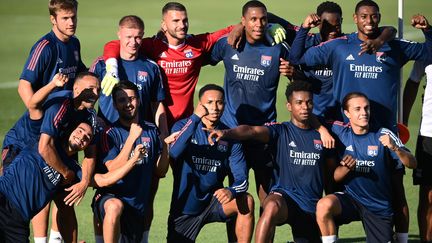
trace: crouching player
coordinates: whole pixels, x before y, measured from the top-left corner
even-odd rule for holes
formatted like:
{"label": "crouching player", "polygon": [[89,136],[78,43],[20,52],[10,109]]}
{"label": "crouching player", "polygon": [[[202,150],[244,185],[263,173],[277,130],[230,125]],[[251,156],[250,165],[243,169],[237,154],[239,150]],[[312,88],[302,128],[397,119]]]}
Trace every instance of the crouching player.
{"label": "crouching player", "polygon": [[409,168],[415,168],[417,163],[415,158],[404,146],[394,133],[384,127],[375,132],[369,129],[370,108],[368,98],[362,93],[353,92],[346,95],[343,101],[344,114],[348,117],[350,125],[344,125],[338,122],[333,123],[332,130],[339,138],[345,151],[341,151],[344,157],[334,173],[335,181],[344,183],[344,192],[328,195],[318,202],[316,215],[324,243],[337,241],[336,225],[344,224],[354,221],[361,220],[366,233],[366,242],[393,242],[392,221],[393,210],[392,205],[392,188],[398,175],[403,172],[403,164]]}
{"label": "crouching player", "polygon": [[319,133],[309,125],[313,107],[311,90],[308,84],[302,81],[295,81],[286,88],[287,108],[291,115],[291,121],[280,124],[273,124],[266,126],[252,126],[242,125],[232,129],[212,132],[209,137],[209,143],[214,138],[220,143],[221,139],[258,140],[265,143],[270,143],[276,145],[276,156],[274,170],[276,180],[263,204],[263,212],[258,222],[255,236],[256,242],[271,242],[275,227],[286,223],[290,224],[295,242],[320,242],[320,236],[318,227],[315,221],[315,214],[316,204],[321,197],[329,172],[335,163],[329,154],[328,150],[324,149]]}
{"label": "crouching player", "polygon": [[[247,193],[248,185],[246,164],[240,143],[229,140],[220,140],[216,146],[211,146],[207,141],[208,133],[202,129],[224,129],[229,128],[220,121],[224,106],[224,90],[219,86],[210,83],[199,90],[199,101],[193,115],[186,119],[178,121],[173,127],[173,135],[168,137],[166,142],[171,142],[169,154],[175,161],[172,166],[174,178],[174,184],[168,226],[168,242],[194,242],[201,229],[205,224],[213,222],[224,222],[237,215],[235,230],[238,242],[251,242],[254,222],[254,202],[252,196]],[[232,186],[224,188],[223,182],[228,173],[232,173],[234,178]],[[177,135],[175,142],[169,141],[175,134]]]}

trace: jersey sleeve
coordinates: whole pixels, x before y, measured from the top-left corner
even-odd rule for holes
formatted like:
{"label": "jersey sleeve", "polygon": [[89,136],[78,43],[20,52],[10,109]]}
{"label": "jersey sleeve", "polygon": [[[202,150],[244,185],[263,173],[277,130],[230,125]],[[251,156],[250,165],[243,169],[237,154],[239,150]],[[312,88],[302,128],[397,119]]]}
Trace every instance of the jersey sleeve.
{"label": "jersey sleeve", "polygon": [[305,48],[307,36],[309,29],[304,28],[300,28],[296,35],[291,48],[289,55],[289,61],[293,64],[295,65],[304,64],[304,59],[302,59],[303,56],[305,52]]}
{"label": "jersey sleeve", "polygon": [[329,121],[327,126],[325,127],[329,127],[334,134],[339,137],[343,134],[346,133],[349,128],[349,125],[339,121]]}
{"label": "jersey sleeve", "polygon": [[[405,150],[409,152],[409,149],[405,147],[405,146],[396,134],[395,134],[390,130],[386,128],[381,128],[380,130],[380,134],[383,135],[388,135],[394,142],[399,148]],[[396,169],[398,169],[398,167],[403,167],[403,165],[399,158],[395,152],[389,149],[388,149],[393,160],[399,161],[396,163],[401,165],[396,165]]]}
{"label": "jersey sleeve", "polygon": [[202,39],[202,43],[203,51],[206,52],[210,52],[212,48],[219,39],[228,34],[234,29],[234,26],[232,25],[223,29],[216,31],[212,33],[208,33],[196,36],[201,39]]}
{"label": "jersey sleeve", "polygon": [[101,56],[97,58],[96,58],[92,64],[89,69],[89,72],[91,72],[95,74],[101,79],[103,78],[106,72],[106,70],[104,60],[102,56]]}
{"label": "jersey sleeve", "polygon": [[281,134],[283,126],[284,125],[280,124],[276,123],[277,124],[272,124],[266,125],[266,126],[269,131],[270,142],[273,143],[278,140],[279,136],[279,134]]}
{"label": "jersey sleeve", "polygon": [[106,134],[105,135],[105,146],[104,150],[106,151],[105,154],[105,155],[102,161],[104,165],[107,162],[116,158],[120,152],[120,148],[118,143],[117,145],[117,140],[115,134],[113,130],[108,130]]}
{"label": "jersey sleeve", "polygon": [[105,61],[110,58],[114,58],[118,59],[120,56],[120,41],[118,40],[113,40],[105,44],[103,54],[103,58]]}
{"label": "jersey sleeve", "polygon": [[228,187],[228,188],[231,192],[235,198],[239,193],[245,193],[248,189],[248,181],[246,161],[243,153],[242,146],[240,143],[235,143],[232,148],[230,157],[229,158],[229,164],[231,172],[234,178],[234,182],[233,182],[232,186]]}
{"label": "jersey sleeve", "polygon": [[187,147],[189,143],[189,141],[191,137],[195,132],[199,123],[202,120],[196,115],[194,114],[184,122],[186,120],[182,120],[178,122],[173,126],[172,131],[173,132],[180,132],[177,137],[176,141],[171,144],[170,146],[169,153],[170,157],[174,158],[175,159],[179,157]]}
{"label": "jersey sleeve", "polygon": [[68,99],[61,103],[55,103],[50,106],[45,110],[40,132],[48,135],[54,138],[60,137],[59,136],[61,132],[60,125],[63,119],[66,112],[67,108],[70,104],[70,100]]}
{"label": "jersey sleeve", "polygon": [[410,74],[409,79],[416,83],[419,83],[424,76],[425,74],[425,66],[426,68],[425,62],[421,61],[415,61],[415,62],[412,69]]}
{"label": "jersey sleeve", "polygon": [[31,50],[28,58],[25,64],[24,68],[20,77],[20,79],[26,80],[30,82],[33,88],[37,88],[42,87],[43,83],[39,83],[43,76],[46,70],[49,68],[53,53],[49,40],[44,39],[34,45]]}
{"label": "jersey sleeve", "polygon": [[155,63],[154,64],[154,68],[153,66],[155,76],[154,77],[153,83],[152,86],[152,94],[152,101],[162,101],[164,100],[166,96],[161,73],[159,66]]}
{"label": "jersey sleeve", "polygon": [[227,45],[227,41],[226,38],[223,38],[218,41],[217,41],[212,50],[210,57],[210,63],[211,65],[215,65],[222,60],[225,54],[225,46]]}

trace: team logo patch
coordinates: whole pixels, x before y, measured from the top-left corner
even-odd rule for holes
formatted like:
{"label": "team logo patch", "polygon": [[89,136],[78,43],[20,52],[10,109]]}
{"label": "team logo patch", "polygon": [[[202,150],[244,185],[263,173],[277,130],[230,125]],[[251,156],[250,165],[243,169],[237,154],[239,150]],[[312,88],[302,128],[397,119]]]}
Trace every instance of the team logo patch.
{"label": "team logo patch", "polygon": [[148,73],[144,71],[138,71],[137,77],[138,81],[142,82],[146,82],[147,80]]}
{"label": "team logo patch", "polygon": [[228,149],[228,142],[220,140],[218,143],[217,149],[221,152],[226,152]]}
{"label": "team logo patch", "polygon": [[378,146],[368,146],[368,148],[367,152],[368,156],[375,157],[378,155]]}
{"label": "team logo patch", "polygon": [[189,49],[184,51],[186,59],[187,58],[192,58],[194,56],[192,51],[193,50]]}
{"label": "team logo patch", "polygon": [[78,62],[79,60],[79,52],[78,51],[74,51],[74,56],[76,61]]}
{"label": "team logo patch", "polygon": [[386,53],[384,52],[376,52],[376,61],[380,63],[385,62],[385,61],[387,57]]}
{"label": "team logo patch", "polygon": [[320,150],[322,150],[322,141],[320,140],[314,140],[316,139],[313,140],[315,149]]}
{"label": "team logo patch", "polygon": [[261,65],[265,67],[267,67],[271,65],[271,63],[272,57],[270,56],[262,55],[261,58]]}
{"label": "team logo patch", "polygon": [[145,158],[148,157],[148,152],[150,147],[150,143],[151,141],[150,137],[141,137],[141,142],[146,150],[144,156]]}

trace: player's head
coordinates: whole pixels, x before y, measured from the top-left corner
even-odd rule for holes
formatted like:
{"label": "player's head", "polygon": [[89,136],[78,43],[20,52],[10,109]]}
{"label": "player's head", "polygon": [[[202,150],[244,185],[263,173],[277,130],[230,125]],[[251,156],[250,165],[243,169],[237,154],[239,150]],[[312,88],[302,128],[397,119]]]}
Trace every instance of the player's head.
{"label": "player's head", "polygon": [[99,84],[100,82],[98,77],[94,73],[88,72],[81,72],[76,76],[73,87],[73,96],[75,105],[77,109],[82,109],[86,108],[89,109],[93,108],[99,96],[100,88]]}
{"label": "player's head", "polygon": [[347,94],[344,98],[342,104],[343,109],[345,114],[349,120],[352,126],[367,128],[369,123],[370,113],[370,109],[368,97],[364,94],[359,92],[353,92]]}
{"label": "player's head", "polygon": [[139,17],[135,15],[129,15],[121,18],[119,22],[119,28],[117,34],[120,41],[120,53],[122,58],[136,57],[136,55],[142,42],[142,38],[144,35],[144,28],[145,28],[143,20]]}
{"label": "player's head", "polygon": [[267,17],[267,11],[266,7],[262,2],[253,0],[248,2],[243,6],[242,11],[242,15],[241,22],[245,29],[246,40],[250,43],[254,43],[262,40],[265,36],[265,29],[268,22]]}
{"label": "player's head", "polygon": [[186,9],[184,5],[180,3],[176,2],[169,2],[162,8],[162,17],[161,28],[168,40],[168,41],[173,40],[179,42],[183,42],[187,35],[189,23],[188,22],[188,18]]}
{"label": "player's head", "polygon": [[76,30],[77,24],[77,14],[78,2],[75,0],[50,0],[48,5],[49,9],[50,16],[50,20],[53,26],[53,30],[57,37],[64,41],[67,40],[74,35]]}
{"label": "player's head", "polygon": [[355,9],[354,17],[354,21],[357,26],[359,37],[368,38],[372,38],[376,37],[377,33],[379,33],[378,28],[380,20],[380,16],[379,7],[374,1],[370,0],[363,0],[358,2]]}
{"label": "player's head", "polygon": [[317,6],[317,14],[321,19],[321,23],[319,26],[321,36],[323,41],[325,41],[339,37],[342,33],[341,29],[342,19],[342,11],[340,6],[336,3],[330,1],[326,1]]}
{"label": "player's head", "polygon": [[133,83],[129,81],[120,81],[114,88],[112,93],[112,97],[114,106],[118,112],[120,119],[125,121],[130,122],[137,117],[139,105],[140,105],[139,98],[138,90],[137,86]]}
{"label": "player's head", "polygon": [[225,102],[224,104],[224,99],[225,93],[222,87],[215,84],[207,84],[199,90],[199,105],[203,105],[208,111],[208,115],[207,115],[202,118],[214,123],[218,121],[223,113]]}
{"label": "player's head", "polygon": [[89,123],[85,122],[81,122],[76,127],[70,134],[68,140],[68,146],[71,152],[76,152],[84,150],[90,143],[92,141],[93,137],[93,131],[92,127]]}
{"label": "player's head", "polygon": [[309,119],[313,108],[313,96],[310,84],[304,81],[300,80],[296,80],[287,85],[285,93],[287,99],[287,103],[286,105],[288,110],[291,114],[292,121],[304,123]]}

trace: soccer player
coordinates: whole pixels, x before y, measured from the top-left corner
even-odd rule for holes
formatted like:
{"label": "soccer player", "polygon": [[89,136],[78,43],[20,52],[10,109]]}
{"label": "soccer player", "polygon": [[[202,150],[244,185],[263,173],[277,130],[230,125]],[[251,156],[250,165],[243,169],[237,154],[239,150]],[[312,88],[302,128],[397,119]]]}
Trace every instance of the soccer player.
{"label": "soccer player", "polygon": [[[178,121],[173,127],[172,132],[177,139],[170,144],[169,155],[175,160],[172,166],[174,178],[174,185],[168,222],[167,242],[194,242],[202,227],[206,224],[213,222],[224,222],[236,215],[237,219],[235,230],[239,242],[251,242],[254,220],[254,205],[252,196],[247,193],[248,185],[246,164],[240,144],[232,140],[221,140],[214,146],[210,145],[207,138],[209,133],[202,129],[225,129],[229,127],[220,120],[224,109],[224,90],[219,86],[210,83],[199,90],[199,102],[196,107],[193,115],[186,119]],[[223,182],[228,173],[233,173],[234,183],[230,186],[224,188]]]}
{"label": "soccer player", "polygon": [[422,114],[419,134],[417,139],[416,152],[416,157],[419,164],[413,173],[413,179],[414,185],[419,185],[419,197],[417,215],[418,224],[421,242],[432,242],[432,204],[429,199],[432,195],[432,182],[430,178],[432,167],[429,165],[432,158],[432,137],[431,128],[432,120],[431,116],[432,98],[432,85],[429,83],[432,78],[432,66],[428,65],[431,61],[422,62],[416,61],[414,65],[409,78],[406,83],[403,99],[403,108],[404,124],[408,126],[408,119],[413,104],[416,98],[419,85],[421,80],[425,73],[425,65],[427,78],[422,101]]}
{"label": "soccer player", "polygon": [[403,173],[403,165],[412,168],[416,168],[416,159],[404,146],[394,133],[385,127],[374,131],[369,127],[370,107],[368,98],[362,93],[355,92],[347,94],[342,103],[345,115],[349,118],[350,125],[345,125],[340,122],[334,122],[331,129],[339,138],[343,146],[340,152],[344,157],[334,173],[335,182],[344,182],[344,192],[328,195],[318,201],[316,215],[322,236],[323,243],[336,242],[336,225],[344,224],[354,221],[361,220],[366,233],[366,242],[393,242],[392,221],[393,207],[392,182],[397,174]]}
{"label": "soccer player", "polygon": [[[38,151],[38,143],[30,145],[20,153],[8,167],[3,175],[0,179],[0,242],[29,242],[29,234],[30,236],[29,223],[30,219],[38,213],[50,200],[54,198],[54,195],[66,179],[56,170],[47,164],[45,160]],[[58,155],[62,160],[65,166],[75,174],[79,172],[80,168],[76,160],[76,153],[86,148],[91,142],[93,135],[93,130],[90,124],[84,123],[79,123],[74,130],[65,133],[54,142],[57,149]]]}
{"label": "soccer player", "polygon": [[129,158],[133,156],[132,151],[133,147],[142,144],[145,151],[131,171],[115,184],[109,187],[100,187],[96,193],[93,205],[93,211],[103,224],[103,237],[105,242],[129,242],[148,242],[148,231],[143,227],[150,202],[151,192],[151,183],[153,174],[159,178],[164,177],[167,171],[169,165],[167,151],[167,146],[160,140],[157,128],[152,124],[139,119],[138,111],[140,105],[139,92],[137,86],[128,81],[122,81],[115,86],[112,95],[113,103],[119,114],[119,119],[113,126],[106,131],[106,136],[102,143],[104,150],[104,155],[103,162],[108,172],[114,171],[124,164]]}
{"label": "soccer player", "polygon": [[[119,28],[117,33],[120,41],[120,58],[118,59],[119,79],[123,80],[127,80],[134,83],[139,88],[140,109],[139,114],[142,120],[148,112],[150,107],[154,118],[145,120],[154,120],[161,132],[164,139],[169,133],[166,122],[165,109],[162,102],[165,97],[165,92],[163,88],[161,75],[158,64],[148,59],[138,52],[141,44],[144,33],[144,22],[138,16],[132,15],[122,17],[119,23]],[[112,97],[102,94],[99,100],[99,108],[98,115],[104,119],[108,124],[114,124],[118,119],[118,114],[113,104]],[[90,70],[98,75],[102,79],[106,73],[106,65],[101,57],[96,59]]]}
{"label": "soccer player", "polygon": [[274,168],[276,180],[263,204],[263,212],[257,224],[255,235],[256,242],[270,242],[276,225],[290,224],[295,242],[320,242],[320,234],[315,219],[316,202],[321,198],[326,183],[331,173],[329,172],[334,166],[335,162],[324,148],[318,132],[309,125],[313,106],[311,89],[307,83],[302,81],[293,81],[287,88],[285,93],[287,100],[287,109],[291,114],[291,121],[280,124],[274,124],[263,126],[253,126],[243,125],[227,130],[215,131],[208,137],[217,141],[221,139],[256,140],[266,143],[270,143],[276,147],[276,156]]}

